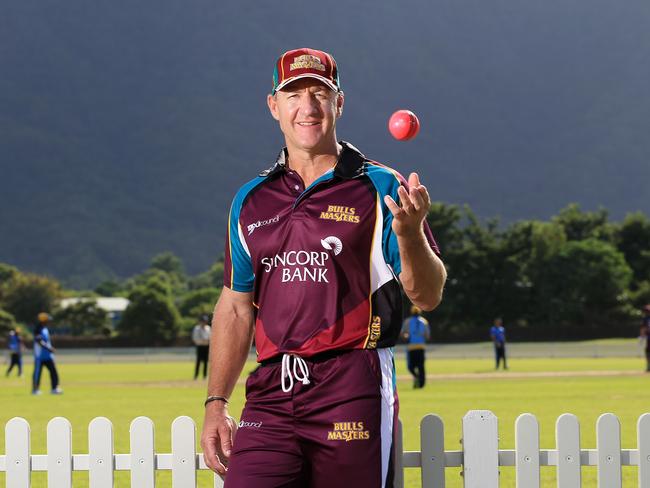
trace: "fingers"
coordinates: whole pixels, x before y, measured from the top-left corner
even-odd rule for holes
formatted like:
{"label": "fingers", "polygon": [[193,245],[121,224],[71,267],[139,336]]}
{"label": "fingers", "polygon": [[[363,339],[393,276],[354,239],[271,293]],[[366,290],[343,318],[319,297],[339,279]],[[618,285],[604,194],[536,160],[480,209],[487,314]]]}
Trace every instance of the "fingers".
{"label": "fingers", "polygon": [[401,206],[407,214],[426,212],[430,204],[427,190],[422,184],[417,187],[411,187],[408,191],[403,187],[398,188],[398,194],[400,198]]}
{"label": "fingers", "polygon": [[397,191],[400,204],[398,205],[393,198],[388,195],[384,197],[384,201],[394,217],[400,217],[419,214],[428,212],[431,203],[429,195],[425,186],[421,184],[417,173],[414,172],[410,174],[408,182],[409,187],[408,191],[405,186],[399,186]]}
{"label": "fingers", "polygon": [[398,195],[400,199],[401,208],[405,211],[405,213],[409,214],[413,212],[413,204],[410,197],[409,193],[404,187],[400,186],[398,189]]}
{"label": "fingers", "polygon": [[393,215],[395,217],[396,217],[402,213],[403,213],[403,211],[397,204],[389,194],[384,197],[384,201],[387,206]]}
{"label": "fingers", "polygon": [[221,423],[219,426],[219,434],[221,451],[224,455],[227,460],[230,457],[232,449],[233,437],[233,429],[234,431],[233,421],[232,417],[228,417],[225,422]]}
{"label": "fingers", "polygon": [[228,461],[232,451],[233,433],[236,428],[236,423],[232,417],[222,417],[215,422],[205,422],[201,443],[203,450],[204,461],[209,468],[222,476],[226,474]]}
{"label": "fingers", "polygon": [[420,185],[420,181],[419,176],[416,172],[412,172],[409,176],[408,183],[409,187],[416,187]]}
{"label": "fingers", "polygon": [[411,197],[414,202],[417,201],[416,205],[419,210],[424,209],[428,210],[431,204],[431,203],[427,188],[423,185],[419,185],[419,186],[411,189],[414,194],[415,195]]}
{"label": "fingers", "polygon": [[227,470],[226,466],[222,463],[220,458],[218,454],[217,445],[218,439],[215,437],[207,441],[202,440],[201,444],[203,449],[203,455],[205,463],[212,471],[216,472],[221,475],[225,475]]}

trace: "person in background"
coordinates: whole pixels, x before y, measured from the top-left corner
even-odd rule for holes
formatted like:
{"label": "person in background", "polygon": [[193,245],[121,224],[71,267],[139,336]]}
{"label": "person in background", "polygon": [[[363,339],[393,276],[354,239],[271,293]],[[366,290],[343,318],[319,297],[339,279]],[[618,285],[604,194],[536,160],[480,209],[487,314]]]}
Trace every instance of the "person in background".
{"label": "person in background", "polygon": [[207,369],[209,353],[209,345],[211,333],[211,328],[208,315],[202,315],[199,319],[199,323],[194,326],[192,333],[192,340],[196,347],[196,360],[194,376],[194,381],[198,378],[200,367],[203,363],[203,378],[207,378]]}
{"label": "person in background", "polygon": [[9,333],[8,346],[10,353],[10,365],[6,372],[7,378],[14,367],[17,365],[18,377],[22,377],[22,354],[24,349],[24,345],[20,328],[17,327],[16,329],[12,329]]}
{"label": "person in background", "polygon": [[503,361],[503,368],[507,370],[506,350],[505,343],[506,345],[505,330],[503,326],[503,322],[501,318],[496,318],[493,325],[490,330],[490,335],[494,345],[496,366],[495,364],[495,369],[499,369],[499,365],[502,359]]}
{"label": "person in background", "polygon": [[414,378],[414,388],[423,388],[426,380],[425,365],[426,342],[430,339],[430,329],[428,321],[421,315],[421,310],[416,306],[411,306],[411,314],[403,323],[403,338],[408,342],[407,351],[407,368]]}
{"label": "person in background", "polygon": [[643,313],[642,322],[640,333],[640,339],[645,341],[646,370],[646,372],[650,372],[650,304],[646,304],[642,309]]}
{"label": "person in background", "polygon": [[55,349],[52,345],[50,334],[48,327],[52,320],[52,316],[47,313],[43,312],[38,314],[37,321],[34,331],[34,346],[33,350],[35,358],[32,391],[32,395],[41,395],[40,386],[41,375],[43,367],[47,368],[50,374],[51,384],[51,394],[62,394],[63,390],[59,386],[59,378],[54,360],[54,355]]}

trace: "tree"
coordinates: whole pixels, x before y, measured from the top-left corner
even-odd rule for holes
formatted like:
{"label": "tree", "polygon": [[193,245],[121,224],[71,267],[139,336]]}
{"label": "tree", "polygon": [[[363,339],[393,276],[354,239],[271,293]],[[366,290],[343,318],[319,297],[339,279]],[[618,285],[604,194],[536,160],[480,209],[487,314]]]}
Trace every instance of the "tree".
{"label": "tree", "polygon": [[573,203],[561,210],[557,216],[552,219],[552,222],[558,223],[564,228],[567,239],[571,241],[576,240],[582,240],[590,238],[595,238],[609,242],[613,242],[614,227],[608,223],[608,211],[602,208],[595,212],[583,212],[578,204]]}
{"label": "tree", "polygon": [[118,294],[122,289],[122,284],[117,281],[113,280],[105,280],[98,285],[94,290],[97,295],[102,296],[109,297],[118,296]]}
{"label": "tree", "polygon": [[177,277],[181,281],[185,281],[185,274],[184,267],[180,258],[179,258],[170,252],[164,252],[153,257],[149,268],[153,270],[159,270]]}
{"label": "tree", "polygon": [[17,277],[20,273],[16,267],[4,263],[0,263],[0,285],[5,284],[11,281]]}
{"label": "tree", "polygon": [[556,281],[562,279],[561,272],[551,265],[568,241],[564,227],[558,222],[547,222],[531,221],[528,249],[522,259],[522,281],[528,289],[526,304],[525,320],[529,323],[539,326],[543,326],[552,335],[558,333],[551,328],[557,325],[557,315],[563,299],[556,291]]}
{"label": "tree", "polygon": [[223,286],[224,268],[224,264],[223,259],[214,263],[209,270],[193,277],[188,280],[188,288],[191,290],[195,290],[203,288],[220,288]]}
{"label": "tree", "polygon": [[6,334],[11,330],[16,328],[17,326],[15,319],[12,314],[0,309],[0,334]]}
{"label": "tree", "polygon": [[636,288],[630,292],[630,299],[631,305],[634,309],[636,315],[641,310],[644,305],[650,304],[650,281],[645,280],[638,283]]}
{"label": "tree", "polygon": [[463,215],[460,208],[456,205],[450,205],[440,202],[432,203],[426,218],[428,224],[439,247],[443,253],[452,248],[457,248],[462,245],[462,230],[459,226]]}
{"label": "tree", "polygon": [[564,329],[575,326],[596,328],[619,323],[624,317],[626,306],[626,292],[632,277],[632,272],[621,253],[609,244],[593,238],[580,241],[571,241],[566,243],[559,252],[546,262],[545,285],[547,292],[540,296],[548,301],[537,303],[538,308],[546,307],[551,312],[548,325],[556,328],[557,338],[562,338]]}
{"label": "tree", "polygon": [[14,316],[17,321],[24,323],[30,323],[36,320],[37,314],[41,312],[49,312],[53,309],[57,299],[61,296],[62,292],[60,284],[56,281],[48,277],[31,274],[21,274],[12,281],[11,285],[3,297],[3,308]]}
{"label": "tree", "polygon": [[433,208],[437,215],[432,216],[431,223],[437,228],[442,230],[446,246],[442,251],[442,256],[448,271],[448,279],[442,304],[433,314],[427,314],[431,319],[434,338],[438,334],[444,337],[478,337],[480,333],[478,329],[498,314],[503,313],[503,303],[507,298],[510,278],[504,279],[504,272],[512,275],[512,263],[506,260],[501,247],[501,235],[498,229],[498,220],[489,220],[483,225],[467,205],[461,211],[452,207],[437,206]]}
{"label": "tree", "polygon": [[0,262],[0,304],[2,303],[3,297],[7,292],[12,285],[12,283],[20,274],[17,268]]}
{"label": "tree", "polygon": [[109,325],[109,319],[106,311],[98,307],[95,300],[82,300],[75,304],[58,311],[54,317],[57,325],[65,325],[69,326],[73,335],[94,334],[98,334],[104,332]]}
{"label": "tree", "polygon": [[130,304],[125,311],[119,324],[119,330],[121,334],[132,338],[141,343],[150,344],[168,344],[177,337],[180,325],[180,316],[174,304],[169,296],[162,293],[158,289],[141,286],[133,290],[129,295]]}
{"label": "tree", "polygon": [[628,214],[617,230],[616,235],[617,248],[623,253],[627,262],[631,268],[634,274],[633,289],[638,288],[641,282],[650,278],[650,220],[642,213],[638,212],[636,213]]}
{"label": "tree", "polygon": [[179,311],[183,317],[187,317],[196,320],[200,315],[212,313],[215,304],[220,295],[221,290],[216,288],[201,288],[203,289],[193,290],[184,295],[178,307]]}

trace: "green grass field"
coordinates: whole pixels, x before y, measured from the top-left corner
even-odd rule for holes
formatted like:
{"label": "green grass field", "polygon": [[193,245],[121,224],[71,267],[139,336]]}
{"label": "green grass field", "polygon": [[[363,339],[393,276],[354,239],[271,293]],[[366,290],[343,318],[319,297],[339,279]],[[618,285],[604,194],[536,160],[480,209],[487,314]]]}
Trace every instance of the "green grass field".
{"label": "green grass field", "polygon": [[[413,390],[402,358],[397,363],[400,399],[400,416],[404,425],[405,450],[419,450],[418,423],[427,412],[439,414],[445,422],[445,449],[458,451],[462,416],[470,409],[490,409],[499,417],[501,449],[514,449],[514,422],[519,413],[530,412],[537,416],[540,426],[542,448],[554,448],[555,419],[565,411],[576,414],[581,422],[582,448],[596,448],[595,423],[599,415],[608,411],[616,414],[621,422],[623,448],[636,448],[636,422],[640,414],[650,411],[650,375],[636,374],[644,365],[640,358],[608,358],[604,359],[519,359],[510,361],[508,372],[494,376],[491,361],[480,359],[429,360],[427,373],[432,376],[423,390]],[[64,364],[59,365],[65,395],[31,397],[29,381],[32,366],[28,363],[25,378],[0,378],[0,421],[3,425],[14,416],[24,417],[31,425],[33,454],[45,454],[46,423],[54,416],[68,417],[73,427],[73,453],[87,452],[87,425],[96,416],[107,416],[114,425],[115,453],[128,453],[129,425],[132,419],[141,415],[150,417],[156,425],[156,447],[159,452],[170,452],[170,426],[175,416],[186,415],[193,417],[200,431],[206,383],[191,381],[192,364],[176,363]],[[231,413],[237,416],[243,404],[243,386],[239,385],[233,395]],[[448,469],[447,486],[453,488],[463,486],[458,469]],[[555,486],[554,468],[542,468],[542,487]],[[636,468],[624,468],[624,487],[636,487]],[[595,468],[584,468],[583,487],[596,487]],[[514,487],[514,472],[512,468],[502,468],[502,487]],[[407,487],[420,487],[418,470],[406,469]],[[128,473],[120,472],[116,474],[116,487],[130,487]],[[45,473],[34,473],[33,488],[47,487]],[[74,473],[74,483],[77,488],[88,486],[86,473]],[[171,479],[168,473],[159,473],[157,486],[170,487]],[[209,473],[200,473],[199,487],[212,487]],[[5,485],[4,475],[0,473],[0,487]],[[3,437],[0,452],[5,453]],[[245,371],[250,371],[254,366],[251,362]],[[43,380],[50,381],[46,373]]]}

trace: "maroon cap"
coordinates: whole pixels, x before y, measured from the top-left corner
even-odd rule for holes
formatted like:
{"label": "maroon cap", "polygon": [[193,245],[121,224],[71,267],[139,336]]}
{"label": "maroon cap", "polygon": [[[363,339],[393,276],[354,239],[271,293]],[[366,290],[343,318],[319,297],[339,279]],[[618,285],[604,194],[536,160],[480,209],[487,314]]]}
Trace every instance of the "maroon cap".
{"label": "maroon cap", "polygon": [[297,49],[285,52],[277,61],[274,69],[272,94],[274,94],[288,84],[298,79],[309,77],[318,79],[337,92],[341,91],[337,66],[333,57],[329,54],[322,51],[306,48]]}

